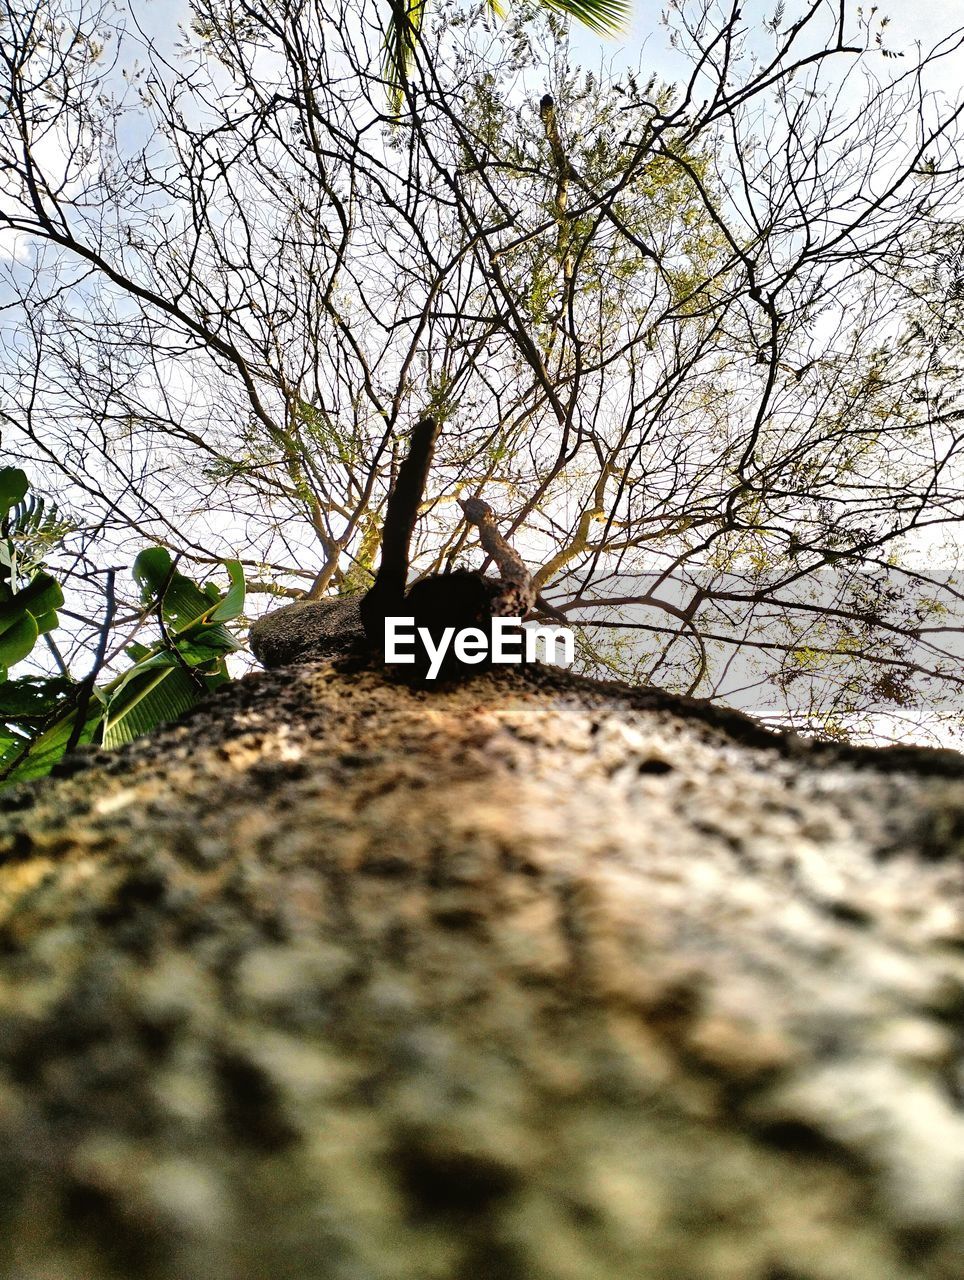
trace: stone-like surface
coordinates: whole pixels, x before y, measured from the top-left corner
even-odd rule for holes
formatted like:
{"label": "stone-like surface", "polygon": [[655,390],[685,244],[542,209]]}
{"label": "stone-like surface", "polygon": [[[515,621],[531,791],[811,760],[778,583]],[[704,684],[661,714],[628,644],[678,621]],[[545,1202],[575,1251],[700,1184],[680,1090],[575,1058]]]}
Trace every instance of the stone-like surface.
{"label": "stone-like surface", "polygon": [[387,683],[378,673],[323,664],[244,678],[183,723],[114,755],[92,752],[63,763],[61,776],[0,798],[0,1275],[28,1279],[291,1277],[322,1280],[951,1280],[964,1250],[964,927],[961,846],[964,839],[964,760],[944,752],[843,752],[772,737],[740,717],[536,670],[421,691]]}
{"label": "stone-like surface", "polygon": [[254,656],[262,666],[272,669],[310,659],[339,657],[364,643],[364,631],[360,611],[361,594],[329,597],[317,601],[299,600],[264,615],[250,627],[249,642]]}

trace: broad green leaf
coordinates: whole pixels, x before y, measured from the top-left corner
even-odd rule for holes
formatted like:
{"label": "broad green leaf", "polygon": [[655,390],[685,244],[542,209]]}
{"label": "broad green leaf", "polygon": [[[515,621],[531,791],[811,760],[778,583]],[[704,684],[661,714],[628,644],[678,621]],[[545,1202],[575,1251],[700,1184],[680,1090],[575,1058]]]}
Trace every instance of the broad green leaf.
{"label": "broad green leaf", "polygon": [[122,691],[131,683],[138,680],[147,673],[176,665],[177,659],[169,650],[163,649],[159,651],[150,651],[147,657],[139,661],[132,667],[111,681],[104,690],[107,705],[114,701]]}
{"label": "broad green leaf", "polygon": [[9,752],[11,747],[24,744],[27,740],[26,735],[23,733],[6,726],[0,725],[0,761]]}
{"label": "broad green leaf", "polygon": [[[187,576],[172,570],[172,560],[165,548],[151,548],[140,553],[134,564],[132,572],[141,589],[142,599],[146,605],[164,592],[163,612],[176,634],[181,634],[207,618],[214,612],[214,601]],[[230,649],[239,647],[226,629],[218,626],[220,642]],[[232,586],[228,594],[236,593],[235,577],[231,574]]]}
{"label": "broad green leaf", "polygon": [[[188,634],[191,646],[208,648],[213,656],[238,650],[243,646],[231,634],[223,624],[218,624],[211,626],[206,625],[191,629]],[[179,649],[187,642],[183,641],[179,645]]]}
{"label": "broad green leaf", "polygon": [[29,741],[29,736],[0,727],[0,780],[3,776],[3,770],[11,765],[23,752]]}
{"label": "broad green leaf", "polygon": [[163,590],[163,612],[178,630],[193,623],[210,612],[212,602],[193,581],[173,568],[173,562],[168,551],[163,548],[151,548],[139,553],[131,572],[141,588],[141,597],[145,605],[155,601]]}
{"label": "broad green leaf", "polygon": [[[190,640],[180,640],[177,645],[177,652],[189,666],[193,667],[222,662],[225,653],[234,651],[240,647],[233,639],[230,646],[223,643],[218,633],[211,640],[210,635],[214,628],[206,628],[196,633],[192,632]],[[218,626],[217,633],[223,629]]]}
{"label": "broad green leaf", "polygon": [[20,468],[5,467],[0,469],[0,515],[4,514],[12,507],[22,500],[28,491],[29,483],[26,475]]}
{"label": "broad green leaf", "polygon": [[38,617],[45,613],[63,607],[64,597],[61,585],[48,573],[38,573],[24,589],[18,594],[18,598],[24,597],[26,605],[34,616]]}
{"label": "broad green leaf", "polygon": [[0,682],[0,720],[37,720],[53,712],[57,706],[76,686],[74,682],[64,677],[29,676]]}
{"label": "broad green leaf", "polygon": [[[75,715],[71,712],[64,716],[34,741],[13,769],[3,777],[3,783],[10,784],[45,776],[64,754],[66,746],[72,734]],[[94,739],[103,717],[103,709],[98,705],[95,709],[89,708],[77,745],[87,744]],[[0,775],[24,748],[20,746],[0,757]]]}
{"label": "broad green leaf", "polygon": [[155,596],[167,579],[173,563],[169,551],[160,547],[151,547],[140,552],[135,560],[131,571],[134,578],[142,588],[142,599],[148,601]]}
{"label": "broad green leaf", "polygon": [[223,598],[210,615],[210,620],[214,622],[225,622],[236,618],[244,608],[246,589],[244,570],[240,562],[236,560],[224,560],[224,564],[229,576],[230,586]]}
{"label": "broad green leaf", "polygon": [[0,630],[5,621],[16,619],[25,609],[36,617],[61,607],[64,602],[63,592],[59,584],[49,573],[38,573],[25,587],[4,601],[0,601]]}
{"label": "broad green leaf", "polygon": [[103,740],[105,746],[114,747],[131,741],[138,736],[153,729],[162,722],[175,720],[206,695],[207,689],[199,690],[187,672],[180,666],[173,667],[167,666],[144,672],[139,680],[128,683],[120,693],[112,698],[105,721]]}
{"label": "broad green leaf", "polygon": [[59,626],[59,617],[57,611],[52,609],[45,613],[35,617],[39,635],[45,635]]}
{"label": "broad green leaf", "polygon": [[30,653],[38,637],[39,632],[36,621],[29,612],[24,612],[22,616],[0,633],[0,663],[9,668]]}
{"label": "broad green leaf", "polygon": [[[11,607],[6,613],[0,613],[0,635],[21,622],[23,618],[30,616],[29,611],[24,608],[15,610]],[[9,599],[3,602],[4,605],[10,605]]]}
{"label": "broad green leaf", "polygon": [[[192,668],[209,663],[221,663],[224,647],[215,648],[205,645],[197,645],[181,639],[177,644],[177,654],[167,649],[145,651],[146,656],[142,658],[132,667],[115,678],[104,690],[108,702],[113,706],[122,690],[149,672],[178,667],[183,663]],[[233,641],[231,647],[238,647]]]}
{"label": "broad green leaf", "polygon": [[212,692],[224,684],[231,683],[233,679],[222,662],[214,672],[205,672],[203,678],[207,693]]}

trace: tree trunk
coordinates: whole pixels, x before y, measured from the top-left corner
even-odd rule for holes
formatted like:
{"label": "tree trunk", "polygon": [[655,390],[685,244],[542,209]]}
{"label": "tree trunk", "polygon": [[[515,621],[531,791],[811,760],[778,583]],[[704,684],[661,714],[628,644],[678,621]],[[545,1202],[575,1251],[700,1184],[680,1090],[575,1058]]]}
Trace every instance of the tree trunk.
{"label": "tree trunk", "polygon": [[59,777],[6,793],[0,809],[0,1274],[22,1280],[248,1280],[898,1280],[958,1277],[964,1235],[962,835],[964,831],[964,757],[944,752],[843,750],[770,734],[742,716],[653,692],[591,683],[548,669],[490,673],[448,689],[412,689],[353,662],[315,663],[250,676],[224,690],[188,720],[114,754],[88,750],[60,764]]}

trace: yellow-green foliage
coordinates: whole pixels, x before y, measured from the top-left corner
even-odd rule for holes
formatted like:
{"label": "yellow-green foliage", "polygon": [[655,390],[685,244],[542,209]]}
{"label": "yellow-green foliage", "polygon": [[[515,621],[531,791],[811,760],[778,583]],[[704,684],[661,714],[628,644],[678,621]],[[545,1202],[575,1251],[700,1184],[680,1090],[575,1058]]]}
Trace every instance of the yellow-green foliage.
{"label": "yellow-green foliage", "polygon": [[337,460],[347,467],[353,466],[357,461],[357,450],[355,442],[323,411],[303,400],[297,401],[296,418],[298,433],[306,436],[316,446],[320,446],[323,455]]}

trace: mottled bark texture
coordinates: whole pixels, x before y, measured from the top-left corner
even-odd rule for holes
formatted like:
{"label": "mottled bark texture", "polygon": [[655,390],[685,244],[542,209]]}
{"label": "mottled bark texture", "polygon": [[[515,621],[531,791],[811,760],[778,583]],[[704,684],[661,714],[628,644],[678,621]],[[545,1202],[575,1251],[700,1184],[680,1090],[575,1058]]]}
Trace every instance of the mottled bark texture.
{"label": "mottled bark texture", "polygon": [[950,1280],[960,1274],[964,1156],[962,1093],[964,760],[949,753],[835,751],[772,736],[745,719],[653,693],[592,684],[548,670],[493,672],[446,690],[395,685],[356,659],[256,674],[224,689],[188,721],[114,754],[89,751],[63,763],[57,778],[5,794],[0,815],[0,1274],[20,1280],[281,1280]]}

